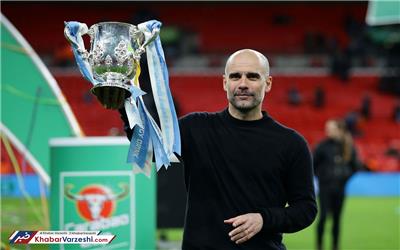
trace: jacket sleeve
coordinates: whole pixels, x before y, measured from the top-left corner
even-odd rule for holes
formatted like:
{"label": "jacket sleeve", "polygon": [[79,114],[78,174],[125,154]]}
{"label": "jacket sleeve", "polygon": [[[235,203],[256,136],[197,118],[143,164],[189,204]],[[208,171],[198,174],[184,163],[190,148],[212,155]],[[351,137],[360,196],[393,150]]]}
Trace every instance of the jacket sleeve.
{"label": "jacket sleeve", "polygon": [[315,198],[313,179],[313,171],[311,154],[305,141],[300,135],[296,134],[298,137],[295,142],[290,143],[289,150],[286,151],[287,159],[286,167],[288,171],[284,180],[287,198],[287,203],[284,208],[280,207],[265,208],[260,211],[263,218],[263,231],[283,233],[290,233],[302,230],[311,224],[315,219],[317,212],[317,206]]}
{"label": "jacket sleeve", "polygon": [[131,140],[133,132],[134,131],[130,128],[128,118],[124,107],[120,109],[118,109],[118,110],[120,114],[120,117],[123,122],[124,126],[124,130],[126,134],[128,139]]}

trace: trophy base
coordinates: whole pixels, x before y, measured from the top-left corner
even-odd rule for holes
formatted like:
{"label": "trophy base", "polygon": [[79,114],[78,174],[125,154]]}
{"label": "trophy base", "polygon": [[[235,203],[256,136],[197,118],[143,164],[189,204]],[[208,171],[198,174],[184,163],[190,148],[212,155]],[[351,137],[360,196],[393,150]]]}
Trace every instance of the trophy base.
{"label": "trophy base", "polygon": [[118,85],[111,83],[102,83],[96,85],[91,89],[91,93],[94,94],[104,107],[112,109],[118,109],[123,107],[125,99],[130,97],[132,93],[128,90],[130,89],[129,85],[125,85],[118,84]]}

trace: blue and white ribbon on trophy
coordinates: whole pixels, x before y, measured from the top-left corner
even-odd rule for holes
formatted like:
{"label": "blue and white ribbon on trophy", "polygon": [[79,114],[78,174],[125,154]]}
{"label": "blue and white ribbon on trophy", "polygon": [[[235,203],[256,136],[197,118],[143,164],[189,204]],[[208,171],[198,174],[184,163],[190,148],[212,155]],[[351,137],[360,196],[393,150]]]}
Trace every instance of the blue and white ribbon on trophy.
{"label": "blue and white ribbon on trophy", "polygon": [[66,27],[64,31],[66,37],[69,41],[72,47],[73,51],[78,67],[84,78],[95,85],[99,83],[94,79],[92,71],[89,69],[91,68],[89,63],[84,52],[84,44],[82,36],[88,32],[88,28],[86,24],[74,21],[64,22]]}
{"label": "blue and white ribbon on trophy", "polygon": [[[181,150],[180,135],[177,116],[175,110],[169,86],[169,80],[167,67],[159,36],[157,36],[154,41],[147,45],[146,52],[152,91],[160,122],[161,130],[150,114],[145,105],[142,97],[145,93],[138,87],[133,84],[130,86],[131,97],[125,100],[125,107],[130,127],[133,131],[131,142],[128,154],[128,162],[133,164],[135,172],[141,172],[149,176],[151,172],[152,161],[154,156],[157,171],[164,165],[167,169],[171,162],[178,162],[174,153],[181,154]],[[95,85],[100,83],[93,78],[90,66],[82,49],[84,46],[81,36],[88,31],[86,24],[75,22],[66,22],[66,29],[65,34],[71,43],[77,63],[83,76]],[[138,29],[144,34],[146,40],[150,39],[154,29],[160,29],[161,23],[155,20],[151,20],[138,25]]]}

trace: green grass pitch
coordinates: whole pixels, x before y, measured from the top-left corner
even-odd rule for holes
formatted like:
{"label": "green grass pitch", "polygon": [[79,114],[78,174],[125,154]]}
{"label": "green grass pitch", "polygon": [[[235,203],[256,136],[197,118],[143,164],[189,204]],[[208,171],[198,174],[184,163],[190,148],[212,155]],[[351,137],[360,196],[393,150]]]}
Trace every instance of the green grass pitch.
{"label": "green grass pitch", "polygon": [[[380,198],[351,197],[346,199],[341,221],[341,232],[340,249],[347,250],[355,250],[368,249],[373,250],[377,249],[388,250],[400,249],[400,197]],[[288,249],[315,249],[316,228],[318,217],[312,226],[300,232],[293,234],[285,234],[284,241]],[[330,220],[325,226],[324,249],[331,249],[331,225]]]}
{"label": "green grass pitch", "polygon": [[[350,197],[346,199],[343,209],[341,228],[341,236],[340,245],[342,250],[362,250],[366,249],[371,250],[400,250],[400,197]],[[317,218],[314,223],[306,229],[296,233],[290,234],[284,234],[284,242],[288,250],[306,250],[315,249],[316,230]],[[165,234],[169,240],[180,241],[182,237],[182,229],[170,229],[159,232]],[[324,249],[330,249],[331,238],[330,234],[331,228],[331,222],[329,219],[325,226]]]}

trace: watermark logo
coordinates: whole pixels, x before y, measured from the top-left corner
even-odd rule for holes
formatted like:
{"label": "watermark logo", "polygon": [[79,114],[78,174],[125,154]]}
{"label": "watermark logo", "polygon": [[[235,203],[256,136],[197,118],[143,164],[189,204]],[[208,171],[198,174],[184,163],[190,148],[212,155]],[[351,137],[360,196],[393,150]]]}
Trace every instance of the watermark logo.
{"label": "watermark logo", "polygon": [[9,238],[11,244],[78,244],[83,245],[98,244],[109,244],[115,237],[115,235],[109,234],[100,235],[101,231],[15,231]]}
{"label": "watermark logo", "polygon": [[9,243],[12,244],[28,244],[30,240],[34,237],[37,232],[38,231],[15,231],[9,238]]}

